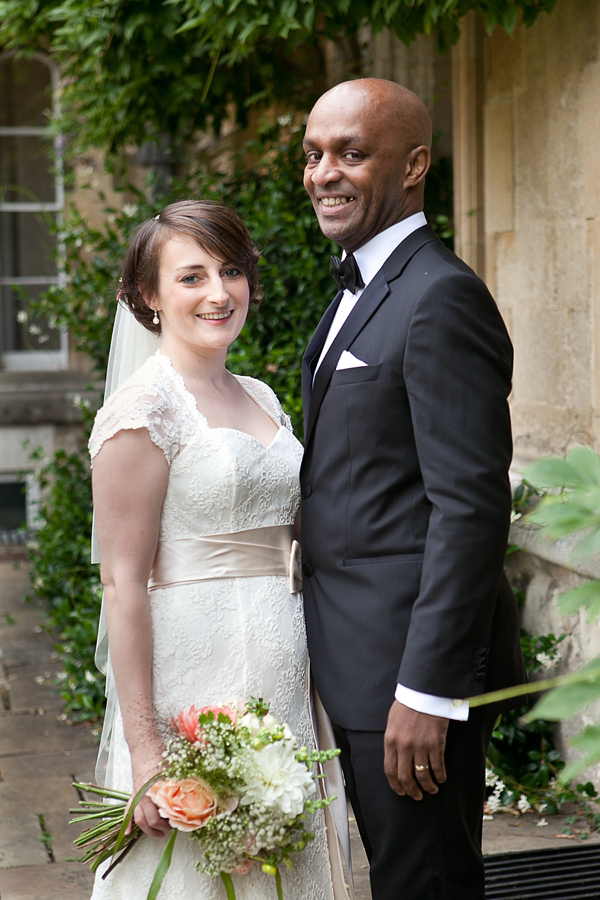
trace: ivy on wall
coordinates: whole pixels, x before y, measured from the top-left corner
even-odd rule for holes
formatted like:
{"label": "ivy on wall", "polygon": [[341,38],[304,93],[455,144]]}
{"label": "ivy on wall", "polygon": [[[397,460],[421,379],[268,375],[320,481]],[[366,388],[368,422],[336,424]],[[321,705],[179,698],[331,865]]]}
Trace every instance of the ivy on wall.
{"label": "ivy on wall", "polygon": [[409,44],[417,35],[435,33],[441,48],[447,48],[458,40],[461,20],[471,10],[482,16],[489,31],[498,26],[512,33],[520,19],[529,27],[541,13],[553,10],[555,0],[327,0],[100,0],[0,0],[0,48],[29,52],[46,51],[62,70],[60,127],[78,153],[95,146],[114,152],[156,137],[186,144],[199,129],[217,132],[233,108],[238,121],[245,123],[250,108],[281,103],[287,108],[307,109],[325,86],[324,41],[330,40],[348,49],[347,78],[362,74],[361,29],[366,25],[375,33],[387,27]]}

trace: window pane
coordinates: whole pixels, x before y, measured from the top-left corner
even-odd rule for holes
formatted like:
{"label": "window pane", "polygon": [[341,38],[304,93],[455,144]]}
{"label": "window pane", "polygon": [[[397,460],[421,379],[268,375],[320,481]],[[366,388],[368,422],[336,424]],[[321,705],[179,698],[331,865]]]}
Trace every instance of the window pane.
{"label": "window pane", "polygon": [[55,245],[55,236],[49,232],[48,220],[55,218],[49,214],[34,213],[0,212],[0,277],[6,278],[56,275],[56,264],[52,256]]}
{"label": "window pane", "polygon": [[[35,318],[19,321],[24,318],[24,312],[27,307],[27,301],[20,296],[22,290],[5,285],[0,288],[2,305],[2,346],[3,352],[50,350],[55,351],[61,349],[61,335],[58,329],[50,327],[45,319]],[[32,297],[37,296],[49,287],[47,285],[27,286],[27,293]]]}
{"label": "window pane", "polygon": [[18,528],[26,524],[26,502],[25,483],[15,480],[13,481],[0,480],[0,529],[6,529],[10,530]]}
{"label": "window pane", "polygon": [[0,201],[5,202],[55,202],[55,177],[53,171],[53,143],[50,138],[33,136],[10,136],[1,135],[0,140]]}
{"label": "window pane", "polygon": [[51,107],[51,78],[48,66],[38,60],[17,59],[7,55],[0,57],[0,126],[6,127],[31,126],[42,127],[48,125],[48,112]]}

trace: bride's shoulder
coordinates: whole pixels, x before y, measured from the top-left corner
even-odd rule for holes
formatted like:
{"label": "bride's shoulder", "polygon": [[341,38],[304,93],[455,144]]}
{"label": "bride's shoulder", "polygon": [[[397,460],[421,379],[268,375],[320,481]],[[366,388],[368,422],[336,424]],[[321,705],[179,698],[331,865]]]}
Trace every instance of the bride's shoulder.
{"label": "bride's shoulder", "polygon": [[288,430],[292,431],[291,421],[289,417],[283,410],[277,396],[271,387],[261,380],[248,376],[236,375],[237,380],[240,382],[248,394],[273,418],[281,425],[285,426]]}
{"label": "bride's shoulder", "polygon": [[90,453],[93,459],[104,442],[122,430],[144,428],[148,430],[153,441],[166,451],[169,442],[165,436],[174,437],[177,422],[176,395],[171,388],[168,370],[162,365],[159,354],[151,357],[108,397],[96,415],[89,442]]}

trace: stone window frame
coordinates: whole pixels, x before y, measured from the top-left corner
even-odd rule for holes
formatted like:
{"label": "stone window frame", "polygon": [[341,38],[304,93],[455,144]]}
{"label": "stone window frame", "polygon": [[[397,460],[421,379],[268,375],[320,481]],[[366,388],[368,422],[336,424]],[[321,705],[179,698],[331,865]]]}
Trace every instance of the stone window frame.
{"label": "stone window frame", "polygon": [[[69,343],[67,329],[61,328],[60,333],[60,349],[48,350],[28,350],[0,351],[0,367],[7,371],[42,371],[67,369]],[[65,197],[62,158],[61,137],[54,134],[55,172],[55,198],[53,202],[2,202],[0,197],[0,212],[55,212],[59,222],[64,208]],[[59,269],[55,275],[3,276],[0,272],[0,286],[13,285],[29,286],[59,284],[65,285],[65,273]],[[53,112],[57,109],[60,78],[58,67],[52,60],[40,53],[34,53],[22,62],[33,59],[44,64],[49,70],[51,83]],[[52,134],[51,128],[46,126],[0,126],[0,140],[6,136],[47,136]],[[0,59],[17,55],[12,51],[2,51],[0,55]]]}

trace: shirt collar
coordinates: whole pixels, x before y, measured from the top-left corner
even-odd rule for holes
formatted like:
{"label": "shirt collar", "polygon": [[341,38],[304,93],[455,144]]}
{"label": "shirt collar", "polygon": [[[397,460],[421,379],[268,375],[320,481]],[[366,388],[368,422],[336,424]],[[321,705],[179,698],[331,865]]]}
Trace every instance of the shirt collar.
{"label": "shirt collar", "polygon": [[380,232],[354,252],[365,286],[370,282],[396,247],[412,233],[419,228],[427,224],[426,218],[423,212],[418,212]]}

